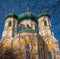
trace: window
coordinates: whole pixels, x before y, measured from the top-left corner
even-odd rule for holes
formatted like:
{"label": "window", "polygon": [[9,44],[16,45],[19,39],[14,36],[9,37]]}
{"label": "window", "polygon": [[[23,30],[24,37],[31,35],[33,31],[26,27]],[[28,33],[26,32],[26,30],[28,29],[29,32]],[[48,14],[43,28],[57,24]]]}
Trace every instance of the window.
{"label": "window", "polygon": [[24,24],[20,24],[21,29],[24,29],[25,27],[25,25]]}
{"label": "window", "polygon": [[48,55],[48,59],[52,59],[52,54],[49,50]]}
{"label": "window", "polygon": [[25,50],[24,55],[24,59],[30,59],[30,48],[29,44],[27,44],[26,43],[25,48],[24,52]]}
{"label": "window", "polygon": [[27,23],[26,28],[31,28]]}
{"label": "window", "polygon": [[8,59],[9,57],[8,53],[6,52],[4,56],[4,59]]}
{"label": "window", "polygon": [[44,20],[44,25],[47,26],[47,22],[48,21]]}
{"label": "window", "polygon": [[6,50],[4,55],[4,59],[12,59],[12,56],[10,51]]}
{"label": "window", "polygon": [[30,47],[28,43],[25,47],[27,49],[25,50],[30,50]]}
{"label": "window", "polygon": [[12,22],[10,20],[8,26],[11,26]]}

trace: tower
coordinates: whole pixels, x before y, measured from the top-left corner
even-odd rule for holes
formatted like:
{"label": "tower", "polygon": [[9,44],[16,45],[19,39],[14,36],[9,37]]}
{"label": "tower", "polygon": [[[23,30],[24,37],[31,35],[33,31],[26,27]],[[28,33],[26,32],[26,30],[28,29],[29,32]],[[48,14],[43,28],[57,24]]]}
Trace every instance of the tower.
{"label": "tower", "polygon": [[5,19],[6,19],[5,22],[4,30],[3,33],[2,37],[9,36],[9,37],[13,37],[14,35],[14,31],[16,31],[17,23],[17,16],[13,13],[11,13],[7,15]]}
{"label": "tower", "polygon": [[52,35],[51,27],[50,18],[49,14],[45,13],[41,13],[38,17],[39,30],[39,34],[42,36]]}
{"label": "tower", "polygon": [[[59,58],[59,52],[58,54],[59,51],[58,40],[56,40],[52,34],[51,27],[50,18],[49,14],[45,13],[40,14],[37,18],[37,15],[30,12],[25,12],[16,16],[14,13],[10,13],[6,18],[5,25],[2,38],[0,41],[0,59],[54,59]],[[39,25],[39,28],[38,27]],[[39,30],[39,33],[38,31]]]}

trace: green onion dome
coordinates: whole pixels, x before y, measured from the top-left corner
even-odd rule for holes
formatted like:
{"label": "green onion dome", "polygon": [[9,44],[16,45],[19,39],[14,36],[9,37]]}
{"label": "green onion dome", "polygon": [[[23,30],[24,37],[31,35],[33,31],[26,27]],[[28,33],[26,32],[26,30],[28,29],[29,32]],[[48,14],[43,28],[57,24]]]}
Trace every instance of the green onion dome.
{"label": "green onion dome", "polygon": [[6,15],[5,19],[10,18],[12,17],[17,19],[17,16],[13,13],[8,13],[10,14]]}
{"label": "green onion dome", "polygon": [[50,19],[50,15],[47,13],[45,12],[40,14],[39,13],[38,18],[45,16],[49,17]]}
{"label": "green onion dome", "polygon": [[26,12],[24,13],[23,13],[18,16],[18,20],[21,21],[26,20],[24,19],[29,20],[37,21],[37,17],[38,18],[36,14],[32,14],[31,12]]}
{"label": "green onion dome", "polygon": [[35,31],[31,28],[25,28],[21,30],[20,33],[28,32],[31,33],[35,33]]}

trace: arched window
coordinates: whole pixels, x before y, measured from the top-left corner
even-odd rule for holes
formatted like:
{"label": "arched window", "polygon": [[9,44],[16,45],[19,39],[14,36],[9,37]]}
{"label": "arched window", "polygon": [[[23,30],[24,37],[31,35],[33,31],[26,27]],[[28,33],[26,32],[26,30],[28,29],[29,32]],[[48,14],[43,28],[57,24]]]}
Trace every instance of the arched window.
{"label": "arched window", "polygon": [[8,26],[11,26],[12,24],[11,20],[10,22],[9,20]]}
{"label": "arched window", "polygon": [[25,54],[24,59],[30,59],[30,45],[28,44],[25,45],[25,49],[24,56]]}
{"label": "arched window", "polygon": [[44,25],[47,26],[47,22],[48,21],[44,20]]}
{"label": "arched window", "polygon": [[26,26],[26,28],[31,28],[28,23]]}
{"label": "arched window", "polygon": [[6,51],[4,55],[4,59],[12,59],[13,54],[12,56],[11,53],[11,52],[7,50]]}
{"label": "arched window", "polygon": [[52,59],[52,54],[49,50],[48,55],[48,59]]}
{"label": "arched window", "polygon": [[24,24],[20,24],[21,29],[24,29],[25,27],[25,25]]}
{"label": "arched window", "polygon": [[17,54],[14,54],[12,50],[8,51],[10,50],[6,50],[4,56],[3,54],[3,59],[17,59]]}
{"label": "arched window", "polygon": [[4,56],[4,59],[8,59],[9,57],[7,51]]}

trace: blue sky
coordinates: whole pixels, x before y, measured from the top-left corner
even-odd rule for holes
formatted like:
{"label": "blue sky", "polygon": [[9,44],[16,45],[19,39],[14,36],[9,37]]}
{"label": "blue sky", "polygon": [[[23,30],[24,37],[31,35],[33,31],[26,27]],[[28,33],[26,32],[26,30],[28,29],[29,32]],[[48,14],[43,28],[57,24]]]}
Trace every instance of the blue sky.
{"label": "blue sky", "polygon": [[58,0],[0,0],[0,37],[1,39],[3,29],[4,29],[5,20],[5,16],[10,13],[11,13],[14,8],[14,10],[15,14],[19,15],[20,14],[27,11],[27,7],[29,7],[29,11],[33,13],[39,14],[43,11],[42,10],[50,14],[51,18],[50,18],[52,25],[52,29],[54,33],[54,35],[60,42],[60,3],[59,5],[60,1]]}

